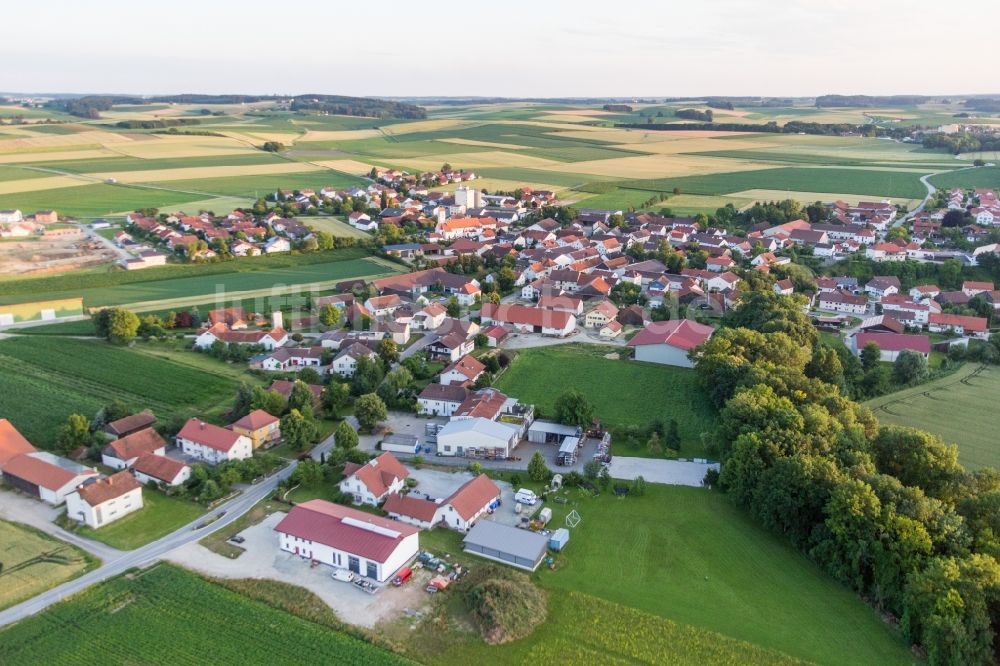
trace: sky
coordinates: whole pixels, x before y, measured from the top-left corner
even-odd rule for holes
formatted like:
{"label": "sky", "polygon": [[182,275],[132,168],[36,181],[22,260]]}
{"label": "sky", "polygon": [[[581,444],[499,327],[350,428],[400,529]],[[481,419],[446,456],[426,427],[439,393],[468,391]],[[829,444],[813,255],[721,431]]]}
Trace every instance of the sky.
{"label": "sky", "polygon": [[553,0],[447,3],[286,0],[280,3],[257,0],[172,0],[169,4],[114,0],[14,2],[4,9],[4,37],[0,42],[0,91],[15,92],[157,94],[194,93],[292,94],[313,93],[371,96],[635,97],[724,95],[811,96],[822,94],[949,94],[1000,93],[1000,45],[995,36],[1000,17],[998,0],[759,0],[687,0],[635,1]]}

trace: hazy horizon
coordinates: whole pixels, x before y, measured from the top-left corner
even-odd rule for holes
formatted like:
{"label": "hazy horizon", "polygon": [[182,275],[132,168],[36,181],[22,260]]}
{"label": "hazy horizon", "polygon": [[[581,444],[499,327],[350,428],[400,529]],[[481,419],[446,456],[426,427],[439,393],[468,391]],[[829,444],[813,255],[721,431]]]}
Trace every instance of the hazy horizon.
{"label": "hazy horizon", "polygon": [[[203,3],[178,0],[166,11],[153,11],[145,4],[111,0],[90,4],[56,0],[48,3],[13,5],[4,13],[8,27],[33,27],[9,31],[0,45],[0,58],[9,65],[0,79],[0,89],[30,93],[94,93],[150,95],[187,93],[280,94],[322,93],[379,97],[671,97],[728,96],[811,97],[824,94],[917,95],[987,94],[998,85],[986,73],[988,63],[997,61],[996,47],[991,39],[967,39],[958,47],[932,14],[915,11],[912,2],[887,0],[877,5],[859,0],[788,0],[780,6],[735,0],[713,0],[677,6],[646,2],[631,3],[615,13],[604,2],[540,3],[513,0],[500,7],[474,6],[430,10],[388,0],[376,15],[362,7],[305,0],[277,5],[256,0]],[[951,17],[974,17],[978,25],[1000,24],[1000,3],[958,0],[947,9]]]}

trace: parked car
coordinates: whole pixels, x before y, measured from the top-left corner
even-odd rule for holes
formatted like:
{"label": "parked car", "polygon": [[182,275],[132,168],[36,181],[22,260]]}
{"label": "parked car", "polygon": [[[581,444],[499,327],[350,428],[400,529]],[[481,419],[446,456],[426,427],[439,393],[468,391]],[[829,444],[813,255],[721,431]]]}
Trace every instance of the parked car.
{"label": "parked car", "polygon": [[520,488],[515,495],[515,501],[530,506],[535,504],[538,500],[538,499],[535,493],[528,489]]}
{"label": "parked car", "polygon": [[234,543],[239,544],[241,544],[245,542],[245,537],[238,535],[233,535],[229,540]]}
{"label": "parked car", "polygon": [[407,582],[411,578],[413,574],[413,570],[409,567],[405,567],[399,571],[399,572],[394,578],[392,582],[394,586],[398,587],[402,585]]}
{"label": "parked car", "polygon": [[345,582],[349,583],[353,581],[355,577],[354,573],[346,569],[336,568],[331,575],[333,579],[341,582]]}

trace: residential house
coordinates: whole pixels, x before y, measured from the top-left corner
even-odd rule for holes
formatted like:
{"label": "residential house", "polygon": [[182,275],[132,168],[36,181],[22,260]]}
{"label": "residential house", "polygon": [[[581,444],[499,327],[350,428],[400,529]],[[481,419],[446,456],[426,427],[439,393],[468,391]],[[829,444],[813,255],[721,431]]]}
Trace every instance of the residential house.
{"label": "residential house", "polygon": [[340,491],[351,495],[354,503],[376,506],[383,502],[389,495],[399,493],[404,487],[409,474],[405,467],[390,453],[384,453],[363,464],[347,462],[344,469],[344,477],[339,486]]}
{"label": "residential house", "polygon": [[137,459],[147,454],[165,455],[167,443],[154,428],[147,428],[127,435],[110,443],[102,449],[102,465],[118,470],[126,469],[134,465]]}
{"label": "residential house", "polygon": [[419,413],[428,416],[443,416],[452,417],[469,395],[469,391],[465,386],[458,384],[447,385],[432,383],[426,386],[418,396]]}
{"label": "residential house", "polygon": [[994,284],[991,282],[979,281],[964,281],[962,287],[962,292],[971,297],[973,297],[981,293],[990,292],[994,291]]}
{"label": "residential house", "polygon": [[584,325],[588,328],[602,328],[609,322],[615,320],[619,311],[617,307],[610,301],[600,301],[594,308],[587,312],[584,318]]}
{"label": "residential house", "polygon": [[191,470],[190,466],[181,461],[162,455],[147,454],[137,459],[131,469],[137,480],[144,484],[152,482],[170,487],[175,487],[183,484],[190,478]]}
{"label": "residential house", "polygon": [[418,330],[432,331],[437,329],[445,319],[447,314],[446,308],[440,304],[436,303],[431,303],[418,312],[414,313],[411,323],[412,327]]}
{"label": "residential house", "polygon": [[684,367],[693,367],[694,363],[688,356],[689,352],[709,339],[714,331],[713,327],[683,319],[650,323],[626,344],[635,349],[635,360]]}
{"label": "residential house", "polygon": [[253,449],[251,438],[228,429],[206,423],[196,418],[190,418],[176,435],[177,445],[188,455],[212,464],[233,460],[241,460],[251,457]]}
{"label": "residential house", "polygon": [[818,299],[818,306],[820,310],[839,312],[850,314],[861,315],[866,314],[868,301],[866,297],[839,290],[821,292]]}
{"label": "residential house", "polygon": [[354,342],[346,347],[342,348],[332,362],[330,367],[331,371],[345,378],[353,377],[357,367],[357,363],[360,358],[365,357],[374,360],[377,358],[377,354],[369,347],[359,342]]}
{"label": "residential house", "polygon": [[66,517],[87,525],[93,529],[98,529],[143,508],[142,485],[132,473],[125,469],[104,479],[88,479],[75,490],[66,496]]}
{"label": "residential house", "polygon": [[486,370],[486,366],[476,358],[470,355],[467,354],[447,367],[441,372],[439,382],[443,385],[451,385],[456,384],[462,386],[467,386],[473,384],[480,375]]}
{"label": "residential house", "polygon": [[232,431],[249,438],[255,450],[261,447],[270,445],[278,441],[281,437],[280,426],[280,419],[261,409],[255,409],[229,426]]}
{"label": "residential house", "polygon": [[864,285],[864,291],[874,298],[880,300],[883,296],[900,293],[901,285],[899,278],[894,276],[874,276]]}
{"label": "residential house", "polygon": [[516,330],[527,333],[539,333],[545,335],[564,337],[572,333],[576,326],[576,317],[568,312],[545,309],[516,304],[500,304],[484,303],[481,310],[481,318],[484,323],[496,322],[510,325]]}
{"label": "residential house", "polygon": [[272,350],[287,343],[288,335],[283,328],[277,327],[264,331],[233,331],[224,324],[220,323],[200,331],[195,339],[194,346],[201,349],[207,349],[217,340],[227,344],[240,344],[259,345],[268,350]]}
{"label": "residential house", "polygon": [[937,333],[953,332],[958,335],[985,339],[989,337],[988,323],[986,318],[980,317],[933,312],[929,314],[928,330]]}
{"label": "residential house", "polygon": [[481,474],[464,484],[448,497],[438,501],[417,498],[411,495],[393,495],[386,502],[383,508],[391,518],[422,528],[429,529],[439,524],[461,532],[467,532],[477,520],[490,513],[499,505],[501,492],[498,486],[485,474]]}

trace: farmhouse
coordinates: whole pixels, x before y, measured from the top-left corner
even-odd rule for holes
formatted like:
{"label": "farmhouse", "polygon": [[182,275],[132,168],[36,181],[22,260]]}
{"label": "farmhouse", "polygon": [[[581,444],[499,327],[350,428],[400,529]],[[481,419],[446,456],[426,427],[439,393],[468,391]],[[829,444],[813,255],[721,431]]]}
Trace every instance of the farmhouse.
{"label": "farmhouse", "polygon": [[464,550],[472,554],[530,571],[536,570],[545,555],[548,544],[548,537],[531,531],[509,526],[489,520],[477,522],[463,540]]}
{"label": "farmhouse", "polygon": [[111,422],[105,425],[104,432],[107,434],[117,438],[121,438],[138,431],[151,427],[156,421],[154,414],[149,409],[145,411],[122,418]]}
{"label": "farmhouse", "polygon": [[248,437],[251,441],[254,449],[274,443],[281,438],[280,425],[280,419],[261,409],[252,411],[231,425],[229,429],[238,434]]}
{"label": "farmhouse", "polygon": [[345,478],[338,484],[341,492],[352,494],[354,504],[365,504],[376,506],[392,494],[398,493],[403,489],[405,480],[410,475],[405,467],[390,453],[384,453],[364,464],[346,463],[344,470]]}
{"label": "farmhouse", "polygon": [[391,518],[422,528],[429,529],[440,523],[454,530],[465,532],[481,517],[499,506],[501,493],[500,488],[485,474],[481,474],[464,484],[448,497],[437,502],[427,499],[421,499],[405,495],[393,495],[388,499],[383,508]]}
{"label": "farmhouse", "polygon": [[484,323],[496,322],[510,325],[520,332],[533,333],[563,337],[572,333],[576,326],[576,317],[568,312],[538,308],[515,304],[498,304],[486,303],[482,305],[481,316]]}
{"label": "farmhouse", "polygon": [[139,458],[132,467],[132,471],[137,479],[144,484],[153,482],[171,487],[181,485],[190,478],[191,470],[190,466],[180,461],[161,455],[148,454]]}
{"label": "farmhouse", "polygon": [[925,335],[903,335],[894,333],[870,332],[857,332],[850,337],[852,349],[856,355],[860,355],[865,346],[873,342],[880,348],[880,360],[888,362],[894,362],[901,351],[912,351],[920,354],[928,359],[930,352],[930,345],[929,338]]}
{"label": "farmhouse", "polygon": [[66,497],[66,516],[96,529],[143,508],[142,485],[131,472],[124,470],[103,479],[89,479]]}
{"label": "farmhouse", "polygon": [[233,460],[242,460],[252,456],[252,443],[249,437],[225,428],[206,423],[196,418],[190,418],[177,434],[176,439],[178,445],[186,454],[213,464]]}
{"label": "farmhouse", "polygon": [[411,526],[322,500],[311,500],[293,507],[274,529],[279,534],[279,547],[283,550],[326,565],[346,569],[379,583],[385,582],[417,555],[419,548],[419,529]]}
{"label": "farmhouse", "polygon": [[148,454],[165,455],[167,443],[153,428],[145,428],[114,441],[107,445],[102,451],[102,463],[106,466],[117,470],[121,470],[131,467],[138,458]]}
{"label": "farmhouse", "polygon": [[61,505],[65,500],[67,495],[89,478],[94,478],[98,475],[96,471],[50,453],[41,451],[18,454],[7,461],[3,467],[2,476],[4,482],[18,490],[42,500],[52,505]]}
{"label": "farmhouse", "polygon": [[23,454],[36,452],[36,448],[25,438],[20,434],[9,420],[2,418],[0,421],[0,469],[1,471],[10,459]]}
{"label": "farmhouse", "polygon": [[616,318],[618,314],[618,309],[614,304],[609,301],[602,301],[585,315],[584,324],[587,328],[595,328],[600,329]]}
{"label": "farmhouse", "polygon": [[210,347],[216,340],[229,344],[246,344],[259,345],[268,350],[272,350],[285,344],[288,339],[287,333],[283,328],[277,327],[267,331],[234,331],[224,324],[220,323],[200,331],[194,342],[196,348],[205,349]]}
{"label": "farmhouse", "polygon": [[635,349],[635,360],[685,367],[693,367],[694,363],[688,356],[688,352],[707,341],[714,331],[712,327],[684,319],[650,323],[626,344]]}

